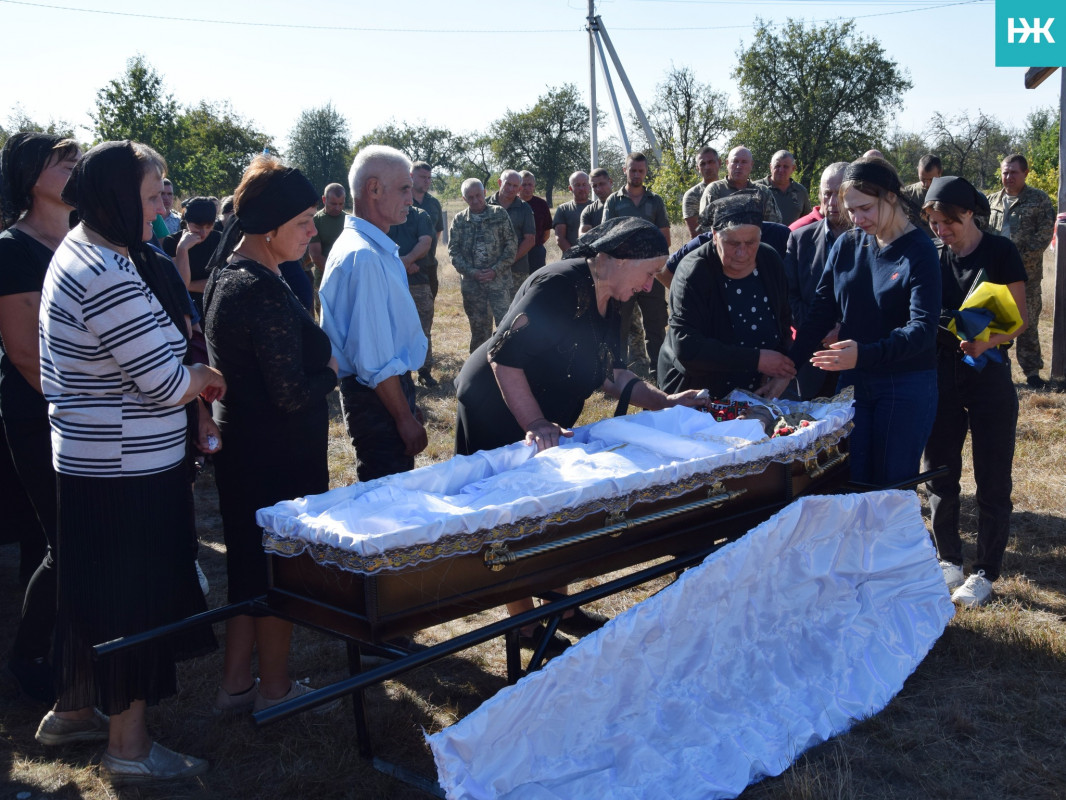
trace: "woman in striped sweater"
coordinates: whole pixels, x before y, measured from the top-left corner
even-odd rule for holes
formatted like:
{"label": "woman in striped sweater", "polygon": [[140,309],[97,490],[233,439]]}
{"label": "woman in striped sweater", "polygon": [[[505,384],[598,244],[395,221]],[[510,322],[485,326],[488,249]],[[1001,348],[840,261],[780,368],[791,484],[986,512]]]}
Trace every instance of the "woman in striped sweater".
{"label": "woman in striped sweater", "polygon": [[[186,343],[180,293],[171,290],[173,270],[143,244],[152,237],[151,222],[164,209],[160,198],[165,162],[151,147],[126,141],[99,144],[76,166],[62,194],[82,220],[59,245],[46,276],[41,305],[41,382],[49,406],[54,464],[58,477],[58,614],[56,633],[57,704],[38,727],[37,740],[50,745],[107,738],[101,769],[115,784],[190,777],[206,770],[206,761],[172,752],[149,739],[145,721],[145,707],[176,692],[175,662],[182,644],[163,641],[93,663],[91,645],[181,619],[203,606],[188,539],[191,499],[183,462],[186,444],[186,403],[199,396],[210,402],[225,393],[223,376],[206,365],[182,366]],[[203,651],[211,641],[185,642],[186,647]]]}

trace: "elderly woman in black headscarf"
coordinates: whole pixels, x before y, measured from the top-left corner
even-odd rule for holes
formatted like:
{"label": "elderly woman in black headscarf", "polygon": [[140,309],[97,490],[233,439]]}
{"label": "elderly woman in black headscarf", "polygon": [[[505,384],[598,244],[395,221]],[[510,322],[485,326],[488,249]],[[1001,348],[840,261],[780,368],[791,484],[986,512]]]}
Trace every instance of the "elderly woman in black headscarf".
{"label": "elderly woman in black headscarf", "polygon": [[[522,285],[494,335],[470,355],[456,381],[458,402],[455,453],[466,454],[523,441],[540,451],[557,445],[579,418],[586,399],[598,389],[645,409],[660,409],[677,405],[706,406],[695,390],[669,395],[646,383],[625,369],[619,357],[620,325],[618,306],[636,293],[649,290],[667,258],[668,244],[658,228],[643,218],[626,217],[609,220],[581,237],[564,259],[534,272]],[[561,629],[582,634],[606,621],[580,611],[562,621]],[[546,630],[542,627],[522,631],[522,640],[537,645]],[[532,607],[531,599],[507,605],[512,614]],[[554,650],[565,648],[566,640],[558,637]]]}
{"label": "elderly woman in black headscarf", "polygon": [[789,309],[787,283],[781,258],[775,248],[761,242],[762,202],[756,193],[742,191],[708,205],[714,238],[691,252],[678,264],[671,289],[669,326],[657,367],[660,385],[664,391],[706,388],[713,397],[723,397],[736,387],[772,397],[780,396],[797,371],[785,353],[791,345],[791,314]]}
{"label": "elderly woman in black headscarf", "polygon": [[76,208],[80,221],[59,245],[46,273],[41,302],[41,385],[49,404],[54,466],[58,476],[58,616],[56,626],[57,703],[40,724],[35,738],[47,746],[107,739],[100,770],[115,783],[139,783],[190,777],[206,771],[207,761],[173,752],[150,740],[145,721],[146,706],[176,692],[175,660],[185,648],[202,651],[214,646],[210,631],[197,632],[183,641],[163,640],[94,662],[90,646],[180,620],[205,608],[190,546],[192,500],[185,463],[187,422],[185,404],[198,397],[212,402],[225,392],[222,374],[204,364],[186,367],[188,296],[173,267],[144,243],[152,238],[151,222],[163,209],[161,194],[165,163],[153,149],[126,141],[104,143],[92,149],[75,167],[62,193],[63,201]]}
{"label": "elderly woman in black headscarf", "polygon": [[[1009,238],[984,233],[975,223],[975,217],[989,217],[989,200],[962,177],[946,176],[934,178],[925,197],[924,214],[941,243],[940,264],[943,288],[942,307],[944,316],[956,311],[971,292],[983,282],[1004,285],[1009,291],[1023,319],[1022,327],[1010,334],[994,333],[985,341],[961,341],[942,326],[937,339],[938,402],[932,430],[925,448],[924,461],[927,469],[947,466],[950,474],[929,483],[933,534],[944,575],[954,601],[971,608],[984,604],[991,595],[993,582],[997,580],[1010,533],[1012,467],[1019,405],[1006,348],[1028,325],[1025,297],[1026,272],[1019,252]],[[977,550],[970,577],[964,580],[962,542],[959,534],[962,452],[968,430],[971,438],[977,505]],[[978,369],[963,358],[980,359],[991,349],[999,353]]]}
{"label": "elderly woman in black headscarf", "polygon": [[[234,196],[235,217],[227,223],[220,248],[212,258],[214,270],[205,293],[205,333],[211,363],[225,375],[230,389],[214,411],[226,444],[215,458],[215,473],[226,544],[229,600],[235,602],[263,595],[267,588],[267,564],[255,511],[288,499],[327,491],[328,394],[337,384],[337,366],[328,337],[316,325],[282,276],[280,264],[300,257],[316,231],[313,221],[319,195],[302,173],[266,156],[257,156],[245,172]],[[241,616],[228,621],[222,681],[214,704],[221,711],[260,710],[311,690],[289,678],[288,657],[292,624],[279,618]],[[258,650],[259,679],[252,675],[252,657]]]}
{"label": "elderly woman in black headscarf", "polygon": [[[941,279],[936,249],[925,234],[910,222],[898,174],[885,159],[865,156],[847,166],[840,189],[843,205],[855,227],[839,236],[831,249],[806,320],[798,332],[791,355],[795,363],[809,362],[823,370],[842,373],[837,387],[854,386],[855,406],[854,429],[849,441],[852,480],[886,486],[917,475],[922,453],[932,425],[935,408],[929,399],[936,394],[935,340],[941,300]],[[839,338],[825,350],[816,350],[839,320]]]}

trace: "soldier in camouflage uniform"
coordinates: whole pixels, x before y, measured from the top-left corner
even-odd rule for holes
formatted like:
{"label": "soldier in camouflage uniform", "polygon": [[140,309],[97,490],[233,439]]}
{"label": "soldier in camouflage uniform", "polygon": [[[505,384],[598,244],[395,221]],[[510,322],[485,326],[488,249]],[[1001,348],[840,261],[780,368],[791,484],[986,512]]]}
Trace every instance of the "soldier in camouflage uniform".
{"label": "soldier in camouflage uniform", "polygon": [[701,215],[708,205],[716,200],[729,196],[745,188],[754,188],[759,192],[763,203],[763,215],[764,221],[781,223],[782,219],[780,210],[773,195],[767,187],[755,184],[749,179],[753,164],[752,153],[743,146],[732,149],[727,158],[727,178],[710,183],[705,189],[700,202],[699,210]]}
{"label": "soldier in camouflage uniform", "polygon": [[910,201],[911,206],[905,209],[911,222],[933,239],[937,238],[921,211],[924,207],[926,195],[933,179],[942,175],[942,163],[940,158],[932,154],[925,154],[919,161],[917,169],[919,181],[902,187],[901,196]]}
{"label": "soldier in camouflage uniform", "polygon": [[452,264],[461,276],[461,287],[464,309],[469,319],[471,331],[470,353],[490,337],[494,329],[494,320],[497,325],[506,313],[513,295],[511,265],[515,259],[518,243],[508,212],[499,206],[486,204],[483,184],[478,179],[467,179],[462,185],[462,193],[468,208],[455,215],[451,224],[448,245]]}
{"label": "soldier in camouflage uniform", "polygon": [[780,222],[788,226],[797,219],[810,213],[812,209],[808,189],[791,178],[796,166],[794,155],[785,150],[779,150],[772,155],[770,175],[755,182],[756,186],[765,186],[772,194],[782,218]]}
{"label": "soldier in camouflage uniform", "polygon": [[1054,232],[1056,213],[1055,205],[1046,193],[1025,183],[1029,170],[1027,161],[1023,155],[1011,154],[1001,163],[1001,181],[1004,188],[989,198],[991,210],[990,223],[991,228],[1010,238],[1021,254],[1029,279],[1026,285],[1026,303],[1028,312],[1029,326],[1016,340],[1018,362],[1030,387],[1038,389],[1047,388],[1047,383],[1038,375],[1043,363],[1038,333],[1038,322],[1042,307],[1041,283],[1043,274],[1043,255],[1050,243]]}

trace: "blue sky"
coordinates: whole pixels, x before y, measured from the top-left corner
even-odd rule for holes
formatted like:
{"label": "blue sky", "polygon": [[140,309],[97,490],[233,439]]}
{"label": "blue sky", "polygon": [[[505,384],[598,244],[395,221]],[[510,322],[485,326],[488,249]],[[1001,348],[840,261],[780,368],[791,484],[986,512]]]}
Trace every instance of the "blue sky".
{"label": "blue sky", "polygon": [[[236,111],[284,144],[287,134],[301,110],[331,102],[349,119],[355,137],[388,120],[424,121],[459,131],[482,130],[507,109],[527,108],[547,87],[573,81],[588,96],[587,0],[406,0],[402,3],[329,0],[299,3],[270,0],[188,1],[150,5],[109,0],[0,0],[0,25],[8,35],[0,52],[0,68],[6,77],[0,108],[1,125],[16,102],[38,122],[57,117],[87,128],[97,89],[124,73],[126,59],[141,52],[164,77],[167,87],[182,104],[227,99]],[[895,123],[904,130],[922,130],[935,110],[951,115],[982,110],[1018,127],[1032,108],[1058,104],[1059,75],[1033,91],[1023,89],[1023,69],[994,67],[994,3],[989,0],[819,0],[811,2],[723,2],[719,0],[599,0],[596,5],[641,101],[650,105],[656,84],[671,65],[692,67],[699,79],[736,97],[732,73],[740,45],[752,41],[754,19],[782,22],[789,17],[818,22],[852,16],[863,34],[875,37],[915,82]],[[607,108],[607,97],[600,84],[600,107]]]}

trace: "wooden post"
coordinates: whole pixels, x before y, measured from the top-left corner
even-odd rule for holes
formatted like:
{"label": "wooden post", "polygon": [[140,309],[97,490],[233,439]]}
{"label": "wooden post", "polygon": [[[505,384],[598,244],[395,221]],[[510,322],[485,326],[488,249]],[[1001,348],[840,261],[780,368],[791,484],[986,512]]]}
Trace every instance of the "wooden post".
{"label": "wooden post", "polygon": [[1066,379],[1066,222],[1061,215],[1066,212],[1066,68],[1060,70],[1061,79],[1060,98],[1059,167],[1059,182],[1057,203],[1058,219],[1056,223],[1056,268],[1051,365],[1051,379],[1058,380]]}

